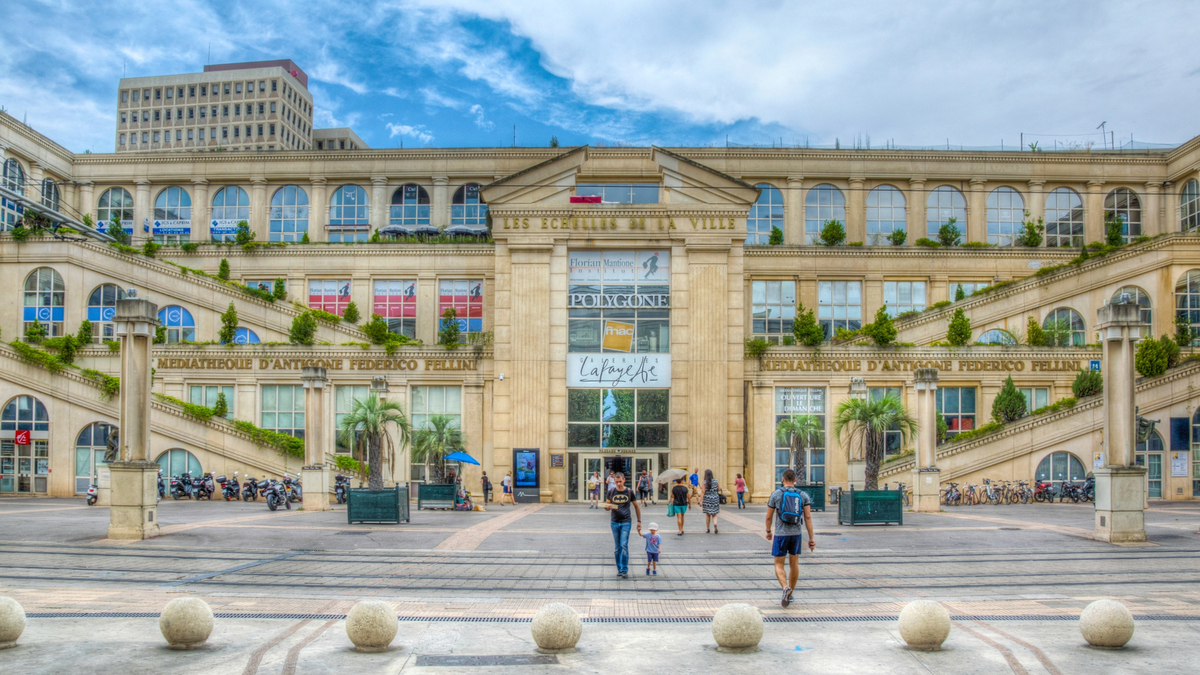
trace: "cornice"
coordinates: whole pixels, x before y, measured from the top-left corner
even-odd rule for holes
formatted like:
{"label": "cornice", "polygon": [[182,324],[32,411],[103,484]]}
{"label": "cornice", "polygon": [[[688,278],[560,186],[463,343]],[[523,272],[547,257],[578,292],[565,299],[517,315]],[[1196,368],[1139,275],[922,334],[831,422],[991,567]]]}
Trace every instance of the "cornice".
{"label": "cornice", "polygon": [[73,164],[80,155],[76,155],[29,126],[22,123],[14,117],[4,111],[0,110],[0,121],[8,128],[38,145],[45,148],[57,156],[69,165]]}
{"label": "cornice", "polygon": [[417,244],[357,243],[349,245],[337,243],[312,243],[308,244],[290,244],[286,246],[265,246],[246,251],[237,246],[201,245],[192,253],[173,247],[164,247],[155,254],[160,258],[235,258],[278,257],[326,257],[335,256],[368,257],[413,257],[450,255],[472,257],[494,257],[495,244],[491,243],[481,244]]}
{"label": "cornice", "polygon": [[489,361],[493,359],[493,348],[480,348],[478,354],[472,345],[464,345],[455,350],[449,350],[439,345],[410,345],[397,347],[390,355],[383,346],[373,345],[366,349],[358,345],[215,345],[161,344],[152,346],[151,354],[152,358],[206,358],[210,359],[253,358],[290,359],[302,358],[323,359],[435,359],[439,360],[458,359]]}
{"label": "cornice", "polygon": [[[879,347],[872,345],[845,344],[835,345],[827,344],[821,347],[769,346],[762,359],[829,361],[856,359],[953,360],[983,360],[994,359],[1017,360],[1070,360],[1088,358],[1100,353],[1100,348],[1087,346],[1079,347],[1035,348],[1023,345],[1006,346],[990,345],[975,345],[960,347],[939,347],[927,346],[905,347]],[[746,358],[746,379],[760,378],[764,373],[778,374],[798,371],[761,371],[756,359]]]}
{"label": "cornice", "polygon": [[999,247],[973,248],[969,247],[933,248],[914,246],[837,246],[831,247],[816,245],[745,245],[745,257],[752,258],[794,257],[799,258],[828,257],[908,258],[969,257],[996,258],[1054,259],[1069,260],[1079,254],[1075,249]]}
{"label": "cornice", "polygon": [[[1137,164],[1166,166],[1169,154],[1164,151],[1148,151],[1144,153],[1102,152],[995,152],[977,151],[822,149],[785,148],[671,148],[673,152],[699,160],[774,158],[792,160],[821,160],[901,162],[965,162],[1059,164]],[[819,177],[805,173],[808,178]]]}

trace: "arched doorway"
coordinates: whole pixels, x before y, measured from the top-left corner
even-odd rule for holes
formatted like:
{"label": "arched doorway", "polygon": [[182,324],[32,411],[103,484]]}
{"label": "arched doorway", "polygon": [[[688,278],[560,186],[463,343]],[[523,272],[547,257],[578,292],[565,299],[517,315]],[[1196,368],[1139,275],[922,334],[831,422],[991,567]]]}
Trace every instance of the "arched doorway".
{"label": "arched doorway", "polygon": [[32,396],[22,395],[11,399],[0,414],[0,493],[44,494],[48,491],[49,467],[48,438],[49,434],[49,419],[47,410],[43,403]]}
{"label": "arched doorway", "polygon": [[96,422],[87,426],[80,432],[75,445],[75,494],[85,494],[93,479],[97,476],[100,466],[104,465],[104,457],[107,450],[108,437],[110,432],[116,430],[116,426],[105,422]]}
{"label": "arched doorway", "polygon": [[1077,482],[1085,480],[1087,472],[1083,463],[1071,453],[1065,452],[1055,452],[1043,458],[1037,467],[1035,474],[1035,481],[1051,481],[1057,490],[1063,482]]}
{"label": "arched doorway", "polygon": [[1138,443],[1135,450],[1135,461],[1138,466],[1144,466],[1147,470],[1147,498],[1152,499],[1161,499],[1163,483],[1163,455],[1164,445],[1163,440],[1157,431],[1154,431],[1147,441]]}
{"label": "arched doorway", "polygon": [[182,473],[187,472],[194,478],[202,475],[202,469],[199,460],[191,453],[185,450],[176,448],[164,452],[156,459],[165,477],[179,477]]}

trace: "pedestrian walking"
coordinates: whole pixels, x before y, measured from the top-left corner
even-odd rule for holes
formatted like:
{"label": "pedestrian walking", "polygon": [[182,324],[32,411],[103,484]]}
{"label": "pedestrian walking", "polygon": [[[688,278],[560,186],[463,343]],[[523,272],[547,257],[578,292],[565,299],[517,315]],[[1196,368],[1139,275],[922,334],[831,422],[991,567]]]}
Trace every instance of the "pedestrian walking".
{"label": "pedestrian walking", "polygon": [[589,508],[594,509],[598,509],[599,505],[601,478],[598,471],[594,471],[587,481],[587,487],[589,494],[590,504]]}
{"label": "pedestrian walking", "polygon": [[[647,562],[646,575],[657,575],[657,564],[659,557],[662,538],[658,534],[658,524],[652,521],[648,526],[649,533],[642,535],[645,539],[645,545],[647,557]],[[651,570],[653,566],[653,573]]]}
{"label": "pedestrian walking", "polygon": [[643,471],[638,478],[638,492],[642,507],[648,507],[647,502],[649,498],[651,490],[651,480],[648,469]]}
{"label": "pedestrian walking", "polygon": [[615,487],[607,493],[604,507],[611,515],[610,525],[614,541],[614,554],[619,577],[628,578],[628,543],[632,522],[631,507],[636,513],[636,528],[638,535],[642,535],[640,516],[640,507],[635,497],[634,491],[626,486],[624,473],[620,472],[613,472]]}
{"label": "pedestrian walking", "polygon": [[676,516],[678,527],[678,531],[677,536],[683,536],[684,532],[685,517],[689,504],[689,497],[690,493],[688,488],[684,483],[685,479],[682,477],[676,480],[671,492],[671,502],[668,508],[667,516]]}
{"label": "pedestrian walking", "polygon": [[483,471],[481,479],[481,484],[483,495],[483,503],[486,505],[489,501],[489,497],[492,490],[492,485],[485,471]]}
{"label": "pedestrian walking", "polygon": [[696,499],[699,505],[699,481],[698,468],[694,469],[689,478],[691,487],[689,502],[690,503],[691,499]]}
{"label": "pedestrian walking", "polygon": [[720,495],[718,482],[710,469],[706,469],[703,483],[702,510],[705,516],[707,534],[711,525],[713,533],[719,533],[718,525],[718,516],[720,509]]}
{"label": "pedestrian walking", "polygon": [[615,472],[610,471],[607,477],[605,493],[606,495],[616,487]]}
{"label": "pedestrian walking", "polygon": [[746,487],[745,481],[740,473],[737,473],[735,481],[735,487],[737,495],[738,507],[740,509],[745,509],[744,495]]}
{"label": "pedestrian walking", "polygon": [[515,500],[512,491],[512,476],[510,470],[502,480],[502,493],[499,504],[504,506],[506,497],[515,506]]}
{"label": "pedestrian walking", "polygon": [[[766,519],[766,539],[771,542],[776,577],[782,588],[782,607],[789,607],[799,575],[799,560],[803,530],[807,529],[809,551],[815,551],[815,545],[811,515],[811,499],[808,494],[795,489],[796,476],[792,469],[786,469],[781,476],[782,488],[774,491],[769,498]],[[788,558],[790,576],[785,571],[785,557]]]}

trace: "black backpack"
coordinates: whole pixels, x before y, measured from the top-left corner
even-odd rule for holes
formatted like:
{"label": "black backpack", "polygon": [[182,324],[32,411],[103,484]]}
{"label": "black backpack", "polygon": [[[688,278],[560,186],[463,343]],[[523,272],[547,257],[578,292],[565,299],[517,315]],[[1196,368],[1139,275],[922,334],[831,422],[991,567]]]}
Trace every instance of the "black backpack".
{"label": "black backpack", "polygon": [[782,497],[779,512],[780,521],[785,524],[799,524],[803,516],[801,492],[790,489],[783,488],[782,490]]}

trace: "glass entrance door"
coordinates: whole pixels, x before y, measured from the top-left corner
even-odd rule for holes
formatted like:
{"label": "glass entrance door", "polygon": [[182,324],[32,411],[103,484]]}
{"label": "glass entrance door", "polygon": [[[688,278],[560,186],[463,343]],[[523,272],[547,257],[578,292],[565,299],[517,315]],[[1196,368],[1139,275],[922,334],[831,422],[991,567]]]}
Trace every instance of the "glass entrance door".
{"label": "glass entrance door", "polygon": [[1147,471],[1147,499],[1162,499],[1162,458],[1164,448],[1162,438],[1155,430],[1146,442],[1138,443],[1136,447],[1135,461],[1137,465],[1145,467]]}
{"label": "glass entrance door", "polygon": [[590,496],[586,488],[588,480],[594,472],[600,473],[600,494],[602,502],[607,489],[607,482],[610,474],[619,471],[625,474],[627,487],[637,490],[637,477],[644,471],[648,471],[652,481],[656,477],[659,470],[659,462],[658,455],[637,455],[607,456],[579,453],[576,464],[571,468],[571,475],[578,484],[578,491],[568,491],[568,501],[590,501]]}

